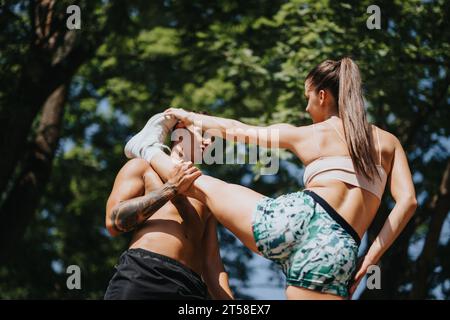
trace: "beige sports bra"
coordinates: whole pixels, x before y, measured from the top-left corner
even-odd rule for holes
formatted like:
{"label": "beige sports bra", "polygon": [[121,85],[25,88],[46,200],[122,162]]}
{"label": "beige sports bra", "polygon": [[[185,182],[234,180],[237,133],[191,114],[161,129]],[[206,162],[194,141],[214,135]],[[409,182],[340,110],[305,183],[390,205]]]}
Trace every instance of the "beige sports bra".
{"label": "beige sports bra", "polygon": [[[305,168],[303,179],[304,185],[307,186],[312,181],[335,179],[339,180],[354,186],[360,187],[374,194],[377,198],[381,199],[385,186],[387,178],[387,175],[381,163],[381,150],[378,130],[376,127],[379,155],[379,162],[376,166],[380,174],[381,180],[375,175],[373,182],[360,174],[356,173],[350,156],[334,156],[320,157],[308,164]],[[331,122],[330,124],[337,133],[340,139],[346,144],[345,139],[341,136],[339,132]],[[315,136],[315,125],[313,124],[314,138]]]}

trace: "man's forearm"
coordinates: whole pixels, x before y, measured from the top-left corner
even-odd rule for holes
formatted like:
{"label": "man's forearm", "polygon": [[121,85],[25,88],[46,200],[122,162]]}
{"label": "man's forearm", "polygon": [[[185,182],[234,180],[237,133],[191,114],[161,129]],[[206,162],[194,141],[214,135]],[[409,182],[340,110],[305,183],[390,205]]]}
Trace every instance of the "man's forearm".
{"label": "man's forearm", "polygon": [[219,276],[219,281],[221,289],[222,289],[221,294],[218,298],[223,299],[221,300],[234,299],[234,297],[229,285],[229,280],[228,273],[224,272],[222,272]]}
{"label": "man's forearm", "polygon": [[170,183],[166,183],[160,188],[150,192],[146,195],[121,202],[113,209],[111,216],[111,222],[113,227],[119,232],[130,232],[143,222],[147,220],[150,216],[158,210],[168,201],[174,197],[177,193],[176,187]]}
{"label": "man's forearm", "polygon": [[228,274],[224,271],[222,272],[221,272],[212,279],[205,279],[207,280],[207,284],[211,297],[216,300],[227,300],[234,299],[234,297],[229,285],[229,279]]}

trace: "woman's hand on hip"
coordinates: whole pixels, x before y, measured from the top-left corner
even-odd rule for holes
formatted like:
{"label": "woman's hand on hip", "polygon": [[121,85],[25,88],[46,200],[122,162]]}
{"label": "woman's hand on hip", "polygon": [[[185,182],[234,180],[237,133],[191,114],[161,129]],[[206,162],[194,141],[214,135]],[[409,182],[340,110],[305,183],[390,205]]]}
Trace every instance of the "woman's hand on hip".
{"label": "woman's hand on hip", "polygon": [[360,282],[366,274],[368,269],[370,266],[375,264],[373,261],[366,256],[364,256],[359,262],[357,266],[357,271],[355,276],[350,287],[349,293],[351,298],[356,290]]}

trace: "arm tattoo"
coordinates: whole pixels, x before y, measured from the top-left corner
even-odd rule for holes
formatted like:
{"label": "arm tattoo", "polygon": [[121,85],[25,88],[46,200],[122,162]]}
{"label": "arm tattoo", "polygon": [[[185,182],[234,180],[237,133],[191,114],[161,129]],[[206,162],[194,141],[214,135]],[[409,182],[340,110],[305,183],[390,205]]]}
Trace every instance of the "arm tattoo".
{"label": "arm tattoo", "polygon": [[128,232],[134,229],[154,213],[162,207],[165,203],[176,195],[176,187],[170,184],[166,183],[163,187],[148,193],[146,195],[121,202],[114,208],[110,218],[114,229],[120,232]]}

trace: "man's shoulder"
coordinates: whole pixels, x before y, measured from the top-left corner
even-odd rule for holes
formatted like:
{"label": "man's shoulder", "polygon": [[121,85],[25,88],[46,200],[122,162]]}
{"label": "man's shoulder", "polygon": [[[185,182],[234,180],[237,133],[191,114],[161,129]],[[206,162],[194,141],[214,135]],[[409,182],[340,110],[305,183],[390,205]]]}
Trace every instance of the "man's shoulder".
{"label": "man's shoulder", "polygon": [[146,160],[139,158],[134,158],[129,160],[122,166],[122,167],[120,171],[122,174],[131,175],[142,175],[145,173],[150,172],[148,171],[154,172],[153,168],[151,166]]}

